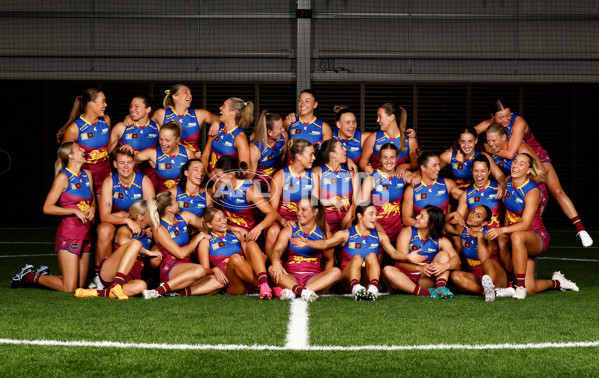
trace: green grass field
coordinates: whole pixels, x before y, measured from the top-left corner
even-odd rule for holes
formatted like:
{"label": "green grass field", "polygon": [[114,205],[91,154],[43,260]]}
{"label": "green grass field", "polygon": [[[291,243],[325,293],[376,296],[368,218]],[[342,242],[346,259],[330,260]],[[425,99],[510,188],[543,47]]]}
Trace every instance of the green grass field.
{"label": "green grass field", "polygon": [[[104,298],[76,299],[70,294],[38,289],[8,289],[10,278],[26,263],[50,265],[51,272],[59,272],[56,257],[51,254],[54,229],[23,230],[0,228],[0,322],[0,376],[44,375],[51,376],[283,376],[453,376],[599,376],[599,295],[596,271],[599,267],[599,247],[583,249],[573,233],[551,230],[552,242],[545,259],[539,260],[538,278],[549,278],[554,270],[560,270],[580,286],[580,292],[546,292],[529,297],[522,301],[504,298],[488,304],[479,296],[459,295],[450,301],[403,295],[383,295],[375,302],[354,302],[349,296],[326,296],[309,305],[309,349],[290,350],[286,338],[291,303],[277,300],[261,301],[255,296],[234,297],[230,296],[162,298],[150,301],[136,298],[121,302]],[[61,345],[14,344],[18,341],[37,341],[65,342]],[[122,342],[119,346],[99,346],[92,342]],[[72,341],[89,342],[83,345],[66,345]],[[583,342],[589,342],[590,346],[571,346]],[[472,349],[477,345],[487,345],[482,349]],[[554,343],[548,349],[543,343]]]}

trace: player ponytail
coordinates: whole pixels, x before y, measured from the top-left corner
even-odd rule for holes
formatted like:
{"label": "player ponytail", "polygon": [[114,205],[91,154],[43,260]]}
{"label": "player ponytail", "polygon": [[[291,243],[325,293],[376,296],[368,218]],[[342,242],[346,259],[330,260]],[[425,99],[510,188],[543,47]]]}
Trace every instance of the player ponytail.
{"label": "player ponytail", "polygon": [[169,89],[165,91],[165,96],[163,100],[163,107],[166,109],[170,108],[174,108],[174,103],[172,97],[174,95],[178,93],[181,88],[186,87],[185,85],[181,84],[175,84]]}
{"label": "player ponytail", "polygon": [[302,139],[290,139],[288,143],[289,153],[289,155],[291,162],[295,162],[296,158],[296,155],[300,155],[303,154],[304,150],[310,146],[312,146],[311,143],[306,140]]}
{"label": "player ponytail", "polygon": [[268,131],[273,131],[276,122],[282,119],[280,115],[275,113],[271,113],[264,109],[260,114],[259,118],[255,125],[254,132],[253,141],[259,141],[261,145],[266,145],[268,138]]}
{"label": "player ponytail", "polygon": [[97,99],[100,93],[102,92],[94,88],[90,88],[83,91],[81,95],[77,96],[74,101],[72,108],[67,121],[60,129],[56,135],[56,139],[58,143],[62,143],[62,141],[68,127],[74,122],[83,114],[85,114],[88,103]]}
{"label": "player ponytail", "polygon": [[236,111],[235,119],[236,123],[240,128],[244,129],[252,123],[254,119],[254,106],[253,102],[249,101],[245,101],[239,98],[233,97],[228,99],[230,102],[229,109]]}
{"label": "player ponytail", "polygon": [[152,197],[147,201],[150,220],[153,230],[157,230],[160,225],[160,218],[165,215],[166,208],[172,204],[172,194],[168,191],[164,191],[159,193],[154,197]]}
{"label": "player ponytail", "polygon": [[55,163],[55,176],[59,174],[61,171],[67,167],[69,160],[69,155],[73,152],[73,148],[74,142],[68,142],[59,146],[57,153],[57,159]]}
{"label": "player ponytail", "polygon": [[144,200],[137,200],[139,201],[136,201],[130,206],[129,211],[129,218],[135,221],[139,215],[145,215],[148,211],[148,201]]}
{"label": "player ponytail", "polygon": [[400,132],[400,142],[399,151],[405,151],[407,147],[407,141],[406,143],[407,135],[406,127],[407,123],[407,113],[403,107],[399,107],[392,103],[385,103],[379,108],[382,108],[388,116],[395,115],[395,120]]}
{"label": "player ponytail", "polygon": [[542,170],[540,168],[536,160],[530,154],[526,153],[522,153],[521,155],[523,155],[527,157],[529,161],[529,167],[531,170],[530,176],[531,175],[534,182],[537,183],[542,183],[546,181],[548,174]]}
{"label": "player ponytail", "polygon": [[341,143],[336,139],[332,138],[327,140],[322,143],[319,149],[319,162],[316,163],[316,165],[328,164],[329,163],[331,158],[330,154],[335,151],[336,148],[338,143]]}

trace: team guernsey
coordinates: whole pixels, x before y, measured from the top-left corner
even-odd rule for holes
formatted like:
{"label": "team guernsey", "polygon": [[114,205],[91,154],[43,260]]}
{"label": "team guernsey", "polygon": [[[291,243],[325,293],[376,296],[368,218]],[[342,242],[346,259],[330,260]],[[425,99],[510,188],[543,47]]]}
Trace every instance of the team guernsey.
{"label": "team guernsey", "polygon": [[184,115],[180,116],[171,108],[165,109],[165,114],[163,124],[169,122],[175,122],[181,125],[182,132],[180,142],[189,149],[195,152],[200,151],[197,144],[199,139],[201,125],[199,123],[197,119],[195,110],[191,108],[186,111]]}
{"label": "team guernsey", "polygon": [[209,165],[209,171],[212,172],[217,161],[224,155],[231,156],[238,160],[238,152],[234,144],[237,136],[244,131],[237,126],[231,131],[227,132],[224,124],[221,124],[218,132],[211,142],[211,148],[212,150]]}
{"label": "team guernsey", "polygon": [[89,170],[92,175],[94,183],[94,188],[96,193],[100,193],[102,184],[105,178],[109,176],[111,172],[108,153],[108,147],[110,136],[110,129],[104,117],[100,116],[96,123],[92,124],[81,117],[74,122],[78,128],[79,133],[76,142],[84,149],[85,153],[86,162],[81,168]]}
{"label": "team guernsey", "polygon": [[357,255],[359,255],[365,260],[368,255],[372,253],[378,256],[381,252],[381,245],[378,233],[376,229],[371,229],[367,235],[361,235],[356,226],[349,228],[349,236],[347,241],[343,247],[342,251],[341,266],[342,271],[348,263]]}
{"label": "team guernsey", "polygon": [[227,264],[231,256],[238,254],[243,256],[243,252],[240,241],[232,231],[227,230],[223,236],[219,236],[214,233],[211,233],[212,237],[209,241],[209,258],[211,265],[220,269],[224,272],[226,271]]}
{"label": "team guernsey", "polygon": [[[321,262],[323,255],[323,251],[318,249],[314,249],[307,246],[300,248],[289,243],[288,252],[288,257],[284,264],[284,268],[288,273],[297,278],[296,275],[305,274],[317,274],[322,271]],[[309,240],[324,240],[324,234],[318,226],[314,225],[313,229],[307,232],[302,229],[301,225],[298,222],[292,229],[292,234],[291,238],[299,238],[300,235]]]}
{"label": "team guernsey", "polygon": [[118,173],[112,173],[112,189],[113,207],[112,212],[124,211],[128,212],[131,205],[137,201],[143,199],[142,183],[145,176],[143,174],[134,172],[132,182],[127,186],[121,182]]}
{"label": "team guernsey", "polygon": [[303,139],[308,141],[313,145],[319,144],[323,142],[323,121],[315,116],[309,123],[304,123],[298,115],[295,120],[289,127],[289,135],[290,139]]}
{"label": "team guernsey", "polygon": [[413,189],[413,198],[414,216],[418,215],[427,205],[432,205],[441,209],[446,214],[448,213],[449,205],[449,195],[447,186],[444,178],[438,177],[429,187],[422,182]]}
{"label": "team guernsey", "polygon": [[[352,176],[346,165],[342,164],[337,172],[332,169],[327,164],[320,166],[322,172],[320,182],[320,199],[331,199],[335,198],[348,208],[350,207],[353,190],[352,181]],[[331,232],[335,231],[345,216],[348,211],[338,211],[335,206],[330,206],[325,209],[327,222],[330,226]]]}
{"label": "team guernsey", "polygon": [[393,175],[390,177],[378,170],[372,173],[374,181],[374,188],[371,194],[371,203],[377,208],[377,220],[392,241],[396,238],[403,227],[401,216],[401,206],[406,184],[403,178],[398,178]]}
{"label": "team guernsey", "polygon": [[272,147],[267,144],[259,140],[251,141],[257,147],[260,152],[260,158],[257,164],[257,169],[256,176],[264,179],[268,182],[270,182],[274,174],[282,159],[283,155],[282,155],[285,144],[285,139],[282,137],[275,141],[275,145]]}
{"label": "team guernsey", "polygon": [[[91,238],[90,230],[91,226],[91,222],[82,223],[81,220],[74,215],[63,217],[57,231],[55,241],[55,253],[63,249],[75,254],[90,252],[90,247],[89,242]],[[86,172],[82,170],[78,176],[67,168],[60,171],[68,177],[68,185],[65,191],[61,193],[59,200],[60,207],[73,209],[76,208],[83,212],[87,211],[91,206],[93,194],[90,185],[89,178]]]}
{"label": "team guernsey", "polygon": [[492,218],[490,222],[486,227],[491,228],[500,227],[500,219],[502,219],[503,205],[501,199],[497,199],[496,196],[499,190],[497,183],[487,180],[487,182],[481,190],[473,184],[466,189],[466,194],[467,204],[469,211],[473,211],[478,205],[484,205],[490,208],[492,213]]}
{"label": "team guernsey", "polygon": [[[470,234],[467,228],[464,228],[460,235],[462,247],[462,253],[466,259],[466,261],[468,264],[468,271],[478,277],[479,281],[484,274],[484,272],[478,253],[478,241],[477,237]],[[493,250],[490,257],[493,261],[498,261],[498,250]],[[484,226],[481,230],[482,234],[485,236],[489,229]]]}
{"label": "team guernsey", "polygon": [[501,169],[503,173],[507,176],[511,175],[511,167],[515,159],[518,154],[516,151],[516,155],[512,159],[504,158],[498,156],[491,153],[490,155],[499,168]]}
{"label": "team guernsey", "polygon": [[292,172],[289,166],[287,167],[283,168],[284,175],[282,192],[280,201],[279,212],[285,220],[297,221],[297,216],[298,202],[304,197],[311,196],[313,187],[312,173],[310,170],[306,170],[300,176]]}
{"label": "team guernsey", "polygon": [[236,187],[234,188],[229,185],[221,185],[214,197],[223,205],[223,210],[227,218],[232,225],[237,226],[249,231],[255,226],[256,222],[257,214],[255,206],[247,200],[247,191],[253,186],[253,182],[249,180],[239,180]]}
{"label": "team guernsey", "polygon": [[439,251],[439,239],[435,239],[430,237],[424,240],[421,237],[419,232],[417,228],[411,226],[411,236],[409,244],[409,253],[411,253],[420,250],[418,254],[426,257],[422,263],[431,263],[434,258]]}
{"label": "team guernsey", "polygon": [[355,130],[354,135],[348,139],[344,139],[339,136],[339,128],[335,128],[332,132],[333,138],[341,142],[341,144],[347,149],[346,154],[347,158],[351,159],[354,163],[358,164],[360,160],[362,153],[362,148],[361,144],[362,132],[358,130]]}
{"label": "team guernsey", "polygon": [[[531,131],[529,125],[527,130],[523,135],[523,141],[530,146],[535,153],[539,156],[540,160],[544,163],[546,162],[551,163],[551,160],[546,150],[542,146],[535,138]],[[510,122],[506,128],[507,135],[511,138],[512,132],[512,128],[516,120],[520,116],[512,113],[512,116]]]}
{"label": "team guernsey", "polygon": [[[174,242],[181,247],[186,246],[190,241],[186,222],[180,214],[175,214],[175,223],[170,223],[164,219],[161,219],[161,224],[166,230]],[[191,261],[189,255],[181,259],[179,259],[166,250],[162,245],[158,244],[158,246],[163,255],[162,262],[160,268],[160,279],[163,283],[169,281],[169,273],[177,264],[184,263],[190,263]]]}
{"label": "team guernsey", "polygon": [[157,146],[158,142],[158,126],[155,121],[150,119],[144,126],[141,126],[136,123],[132,126],[126,127],[119,141],[119,146],[127,145],[131,146],[136,151],[140,151]]}
{"label": "team guernsey", "polygon": [[[522,221],[522,216],[525,206],[525,197],[531,190],[538,189],[540,190],[538,186],[528,178],[525,183],[519,187],[514,187],[512,183],[512,178],[510,177],[507,182],[506,187],[506,193],[504,201],[504,205],[506,209],[506,215],[508,220],[508,224],[510,225],[518,223]],[[537,208],[531,225],[529,231],[546,231],[541,217],[542,211],[542,204],[539,204],[538,208]]]}
{"label": "team guernsey", "polygon": [[170,155],[163,153],[161,145],[156,147],[156,165],[155,169],[158,180],[158,192],[170,189],[176,186],[179,180],[180,173],[183,166],[189,159],[187,155],[187,151],[185,147],[179,144],[177,147],[178,149],[176,154]]}
{"label": "team guernsey", "polygon": [[399,134],[396,138],[390,138],[384,131],[378,130],[376,133],[374,146],[372,158],[372,166],[374,170],[377,170],[380,164],[380,150],[384,144],[388,143],[392,143],[398,148],[399,152],[398,160],[397,164],[403,164],[408,162],[410,153],[409,138],[406,138],[405,149],[401,150],[400,146],[401,142],[401,138]]}
{"label": "team guernsey", "polygon": [[206,207],[206,193],[203,193],[200,191],[196,194],[192,196],[187,191],[180,188],[180,186],[177,186],[177,191],[176,198],[179,207],[181,211],[187,211],[201,218]]}
{"label": "team guernsey", "polygon": [[475,151],[472,157],[466,159],[465,157],[463,162],[459,162],[456,157],[456,151],[452,151],[450,163],[451,172],[458,187],[458,188],[463,189],[468,187],[472,183],[473,179],[473,174],[472,172],[474,159],[482,153],[479,151]]}

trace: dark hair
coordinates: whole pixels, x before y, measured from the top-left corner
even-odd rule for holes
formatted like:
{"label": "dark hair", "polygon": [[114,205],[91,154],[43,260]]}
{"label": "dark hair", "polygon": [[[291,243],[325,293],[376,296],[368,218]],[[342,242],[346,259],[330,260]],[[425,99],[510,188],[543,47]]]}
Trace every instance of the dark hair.
{"label": "dark hair", "polygon": [[182,129],[180,124],[176,121],[170,121],[172,122],[167,122],[162,125],[160,129],[160,133],[164,130],[170,131],[174,134],[175,138],[180,138],[182,134]]}
{"label": "dark hair", "polygon": [[426,210],[429,217],[429,227],[430,235],[433,239],[437,239],[443,236],[443,231],[445,223],[445,215],[443,211],[437,207],[432,205],[428,205],[422,210]]}
{"label": "dark hair", "polygon": [[[135,155],[131,151],[127,149],[122,147],[118,147],[110,154],[111,166],[112,168],[112,162],[116,162],[118,156],[120,155],[124,155],[129,157],[134,160],[135,160]],[[114,168],[111,169],[114,171]]]}
{"label": "dark hair", "polygon": [[325,208],[317,198],[311,195],[301,197],[300,201],[305,200],[309,201],[312,209],[318,209],[318,212],[316,216],[316,224],[321,230],[326,238],[327,223],[326,218]]}
{"label": "dark hair", "polygon": [[346,114],[350,113],[355,115],[355,113],[348,107],[344,105],[335,105],[334,110],[334,111],[336,114],[336,122],[340,122],[341,118],[344,114]]}
{"label": "dark hair", "polygon": [[185,163],[182,167],[180,173],[178,185],[184,193],[186,187],[187,177],[185,174],[185,171],[188,171],[191,164],[195,162],[199,162],[203,164],[201,160],[196,158],[192,159],[187,160]]}
{"label": "dark hair", "polygon": [[[242,179],[245,177],[243,172],[240,169],[247,169],[247,165],[244,161],[240,163],[238,160],[233,157],[228,155],[224,155],[219,158],[214,167],[214,169],[220,169],[225,173],[234,172],[236,179]],[[245,164],[245,168],[241,166]]]}
{"label": "dark hair", "polygon": [[487,165],[487,169],[490,169],[490,163],[488,157],[484,154],[481,153],[480,155],[476,156],[473,160],[473,165],[477,162],[482,162]]}
{"label": "dark hair", "polygon": [[363,202],[359,204],[358,204],[356,208],[355,209],[355,217],[353,220],[352,225],[355,226],[357,225],[359,220],[358,219],[357,215],[359,214],[363,216],[366,211],[369,207],[376,207],[375,205],[369,202]]}
{"label": "dark hair", "polygon": [[488,206],[484,205],[479,205],[476,207],[483,207],[486,213],[486,215],[484,221],[487,222],[491,221],[493,214],[491,210]]}
{"label": "dark hair", "polygon": [[288,143],[289,155],[291,162],[295,162],[296,155],[299,154],[303,154],[304,150],[310,146],[312,146],[312,144],[306,140],[302,139],[289,139]]}
{"label": "dark hair", "polygon": [[56,139],[58,143],[61,143],[64,135],[68,127],[83,114],[85,114],[88,103],[96,100],[102,91],[94,88],[90,88],[83,91],[80,95],[75,98],[72,108],[67,121],[59,130],[56,135]]}
{"label": "dark hair", "polygon": [[318,154],[320,158],[319,161],[320,160],[318,165],[327,164],[329,163],[330,159],[330,153],[334,151],[337,145],[337,143],[342,143],[337,140],[338,139],[333,138],[327,140],[322,143],[318,151]]}
{"label": "dark hair", "polygon": [[382,145],[380,149],[381,152],[388,149],[393,150],[395,151],[397,156],[399,156],[399,149],[392,143],[386,143]]}
{"label": "dark hair", "polygon": [[172,99],[172,96],[177,94],[182,87],[190,88],[183,84],[175,84],[169,89],[165,91],[165,96],[163,100],[163,107],[166,109],[170,107],[174,107],[174,103]]}
{"label": "dark hair", "polygon": [[298,97],[302,95],[301,94],[307,93],[311,95],[314,98],[315,102],[318,102],[318,99],[315,93],[312,89],[305,89],[301,91]]}
{"label": "dark hair", "polygon": [[466,126],[460,130],[455,139],[452,148],[454,152],[460,151],[460,147],[459,140],[462,134],[470,134],[474,136],[477,141],[474,147],[475,152],[476,151],[484,151],[484,143],[482,143],[482,138],[478,138],[478,134],[474,128],[470,126]]}
{"label": "dark hair", "polygon": [[495,100],[489,104],[489,109],[491,114],[494,115],[498,112],[502,110],[504,110],[510,108],[509,104],[499,99]]}
{"label": "dark hair", "polygon": [[385,112],[388,115],[394,115],[397,124],[400,132],[400,143],[399,150],[405,151],[407,147],[407,141],[406,143],[407,135],[406,127],[407,121],[407,114],[404,108],[400,107],[393,103],[386,103],[380,106]]}
{"label": "dark hair", "polygon": [[431,151],[422,151],[422,152],[418,158],[417,163],[418,163],[418,167],[425,166],[428,164],[430,159],[434,157],[440,156],[436,153]]}
{"label": "dark hair", "polygon": [[145,94],[141,94],[133,97],[133,99],[137,98],[141,99],[145,106],[146,107],[152,107],[153,105],[153,97],[149,95]]}

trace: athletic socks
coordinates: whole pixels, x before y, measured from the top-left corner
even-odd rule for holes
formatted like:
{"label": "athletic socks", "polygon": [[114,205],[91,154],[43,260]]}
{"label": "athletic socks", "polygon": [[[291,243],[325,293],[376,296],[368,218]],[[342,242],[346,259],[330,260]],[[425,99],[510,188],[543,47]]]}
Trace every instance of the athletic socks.
{"label": "athletic socks", "polygon": [[266,272],[262,272],[257,275],[258,277],[259,284],[267,283],[268,285],[268,278]]}
{"label": "athletic socks", "polygon": [[417,285],[416,285],[413,291],[414,296],[415,295],[424,296],[430,296],[430,291]]}
{"label": "athletic socks", "polygon": [[526,287],[525,282],[525,274],[515,274],[517,282],[517,286],[520,287],[518,286]]}
{"label": "athletic socks", "polygon": [[551,280],[551,281],[553,284],[553,289],[555,290],[559,290],[561,289],[561,285],[559,281],[557,280]]}
{"label": "athletic socks", "polygon": [[117,272],[112,283],[109,285],[108,289],[112,289],[114,286],[119,285],[123,286],[124,284],[125,279],[126,275],[122,273],[118,272]]}
{"label": "athletic socks", "polygon": [[442,287],[446,287],[447,283],[447,279],[443,278],[438,278],[436,282],[436,288]]}
{"label": "athletic socks", "polygon": [[177,294],[181,296],[191,296],[191,288],[189,287],[178,291]]}
{"label": "athletic socks", "polygon": [[294,285],[292,289],[293,292],[299,297],[301,297],[301,294],[305,288],[302,286],[298,285]]}
{"label": "athletic socks", "polygon": [[172,290],[168,284],[169,283],[164,283],[164,284],[155,289],[158,293],[160,296],[164,296],[164,294]]}
{"label": "athletic socks", "polygon": [[579,216],[576,216],[570,219],[574,226],[576,227],[578,233],[579,232],[584,231],[585,229],[580,220]]}
{"label": "athletic socks", "polygon": [[352,279],[350,283],[351,288],[353,289],[354,286],[359,284],[359,281],[356,279]]}
{"label": "athletic socks", "polygon": [[371,285],[377,288],[378,290],[379,286],[379,281],[378,279],[374,279],[370,281],[369,285]]}
{"label": "athletic socks", "polygon": [[42,275],[34,273],[30,273],[25,276],[25,280],[30,283],[37,283],[39,278]]}

